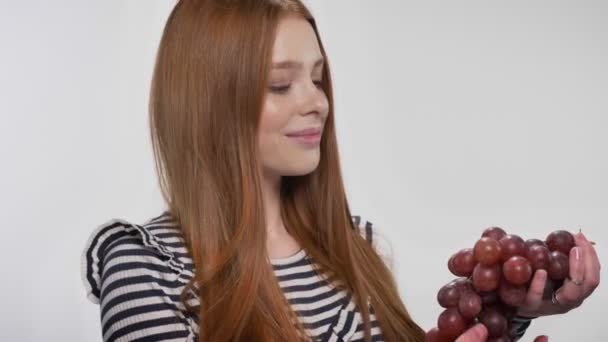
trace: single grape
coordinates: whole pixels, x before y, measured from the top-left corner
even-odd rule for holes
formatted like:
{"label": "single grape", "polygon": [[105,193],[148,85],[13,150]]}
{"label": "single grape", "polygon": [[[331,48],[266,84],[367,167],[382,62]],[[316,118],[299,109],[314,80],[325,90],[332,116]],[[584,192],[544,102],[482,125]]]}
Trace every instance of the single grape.
{"label": "single grape", "polygon": [[481,264],[490,266],[496,264],[500,261],[501,255],[501,247],[498,241],[489,237],[483,237],[477,241],[474,247],[474,255],[476,260]]}
{"label": "single grape", "polygon": [[501,282],[498,292],[500,298],[503,303],[509,306],[517,307],[522,305],[525,301],[527,293],[526,287],[521,285],[514,285],[507,282]]}
{"label": "single grape", "polygon": [[453,271],[453,263],[456,256],[456,253],[453,253],[448,260],[447,264],[449,271],[453,273],[456,271]]}
{"label": "single grape", "polygon": [[533,272],[539,269],[547,270],[549,266],[550,258],[550,252],[548,248],[544,246],[540,245],[532,245],[527,251],[526,256],[532,268]]}
{"label": "single grape", "polygon": [[470,320],[474,319],[482,310],[482,299],[477,293],[473,292],[467,292],[462,294],[460,298],[458,307],[461,314],[465,319]]}
{"label": "single grape", "polygon": [[459,278],[455,279],[448,284],[450,284],[458,289],[458,290],[461,295],[466,292],[473,291],[473,287],[471,282],[468,278],[464,277]]}
{"label": "single grape", "polygon": [[457,272],[454,267],[454,259],[455,261],[456,254],[453,254],[448,260],[448,261],[447,265],[449,270],[452,274],[456,274]]}
{"label": "single grape", "polygon": [[548,275],[550,279],[557,280],[562,280],[566,278],[569,274],[569,261],[568,257],[564,254],[558,251],[554,251],[550,253],[550,259],[548,271]]}
{"label": "single grape", "polygon": [[521,256],[516,255],[507,260],[503,265],[502,269],[505,279],[512,284],[517,285],[524,285],[531,279],[532,275],[532,268],[529,261],[525,258]]}
{"label": "single grape", "polygon": [[437,300],[440,305],[445,308],[457,307],[459,302],[460,296],[460,291],[458,287],[452,282],[450,282],[442,287],[438,292],[437,296]]}
{"label": "single grape", "polygon": [[474,288],[480,291],[486,292],[494,290],[498,288],[499,282],[501,278],[501,269],[500,265],[486,266],[487,265],[478,264],[475,268],[472,276],[472,280]]}
{"label": "single grape", "polygon": [[458,308],[448,308],[443,311],[438,317],[437,326],[441,333],[448,337],[456,337],[462,334],[466,328],[467,324],[465,320],[458,311]]}
{"label": "single grape", "polygon": [[504,237],[499,241],[501,248],[502,252],[501,259],[503,262],[507,260],[513,256],[525,256],[526,252],[526,248],[525,243],[523,239],[517,235],[509,234]]}
{"label": "single grape", "polygon": [[465,248],[456,253],[452,257],[451,266],[450,271],[457,276],[462,277],[467,277],[471,275],[476,264],[477,263],[474,256],[473,249],[469,248]]}
{"label": "single grape", "polygon": [[482,237],[488,237],[498,241],[502,238],[508,234],[502,228],[498,227],[490,227],[486,229],[485,229],[483,233],[482,232]]}
{"label": "single grape", "polygon": [[452,342],[455,340],[442,334],[437,327],[434,327],[426,333],[425,342]]}
{"label": "single grape", "polygon": [[485,325],[488,331],[489,337],[494,338],[501,336],[507,332],[507,320],[502,313],[497,310],[492,308],[484,309],[480,314],[479,319],[481,323]]}
{"label": "single grape", "polygon": [[544,241],[537,239],[529,239],[525,241],[526,248],[529,249],[533,246],[537,245],[541,245],[542,246],[547,247],[546,243]]}
{"label": "single grape", "polygon": [[488,307],[497,304],[499,299],[498,293],[495,291],[491,291],[489,292],[480,292],[479,294],[482,300],[482,303],[483,307]]}
{"label": "single grape", "polygon": [[[507,323],[510,324],[509,319],[514,316],[518,309],[515,307],[507,305],[503,303],[499,299],[498,303],[494,304],[495,305],[485,306],[482,310],[482,314],[484,312],[483,311],[494,310],[498,312],[504,316],[507,320]],[[497,294],[499,290],[497,290],[496,292]]]}
{"label": "single grape", "polygon": [[508,322],[508,325],[512,324],[510,322],[513,317],[515,317],[518,311],[518,307],[507,305],[509,304],[502,304],[500,312],[504,315]]}
{"label": "single grape", "polygon": [[563,230],[558,230],[549,234],[546,239],[546,243],[550,251],[558,251],[566,255],[569,255],[570,249],[575,246],[575,241],[573,236],[570,232]]}

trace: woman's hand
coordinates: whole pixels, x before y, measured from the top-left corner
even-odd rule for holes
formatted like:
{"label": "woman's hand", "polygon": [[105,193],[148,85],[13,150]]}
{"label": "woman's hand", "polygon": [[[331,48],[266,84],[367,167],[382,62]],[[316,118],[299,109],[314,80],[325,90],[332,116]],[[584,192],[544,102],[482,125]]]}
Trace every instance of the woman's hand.
{"label": "woman's hand", "polygon": [[[457,338],[455,342],[486,342],[488,336],[488,332],[483,324],[479,323],[470,328]],[[548,342],[548,336],[539,336],[533,340],[535,342]]]}
{"label": "woman's hand", "polygon": [[522,316],[531,317],[535,317],[566,313],[571,310],[580,306],[586,298],[590,296],[600,283],[600,264],[598,256],[594,247],[581,232],[574,235],[576,246],[571,249],[569,260],[569,278],[566,279],[563,286],[556,290],[553,298],[548,300],[543,298],[547,274],[546,270],[538,270],[535,273],[528,292],[525,304],[519,308],[517,314]]}

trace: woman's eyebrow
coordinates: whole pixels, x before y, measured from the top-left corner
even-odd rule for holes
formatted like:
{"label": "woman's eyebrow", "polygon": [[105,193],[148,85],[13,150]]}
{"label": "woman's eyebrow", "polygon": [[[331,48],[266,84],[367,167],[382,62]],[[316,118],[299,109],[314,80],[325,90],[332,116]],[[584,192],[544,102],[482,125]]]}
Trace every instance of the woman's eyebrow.
{"label": "woman's eyebrow", "polygon": [[[272,64],[272,68],[275,69],[300,69],[304,66],[301,62],[292,60],[284,60],[286,61],[275,62]],[[315,62],[313,67],[316,67],[323,64],[324,62],[324,58],[322,57]]]}

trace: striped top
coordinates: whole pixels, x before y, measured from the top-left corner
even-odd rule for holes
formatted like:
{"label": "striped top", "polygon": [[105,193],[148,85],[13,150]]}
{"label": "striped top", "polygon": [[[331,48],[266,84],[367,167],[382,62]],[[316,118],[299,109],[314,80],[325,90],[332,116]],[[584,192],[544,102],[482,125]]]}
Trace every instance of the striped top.
{"label": "striped top", "polygon": [[[178,226],[167,211],[141,225],[119,219],[112,219],[97,227],[90,236],[81,255],[81,275],[90,301],[99,305],[103,341],[198,341],[198,316],[187,311],[180,301],[180,294],[189,280],[194,276],[194,266]],[[302,249],[295,254],[285,258],[269,259],[281,289],[309,335],[316,341],[363,341],[363,320],[350,294],[345,291],[339,291],[313,268],[314,260]],[[351,216],[361,235],[372,245],[392,268],[390,257],[379,250],[384,247],[378,240],[370,222],[358,216]],[[382,332],[370,305],[373,341],[383,341]],[[529,321],[515,322],[513,326],[521,337],[528,325]],[[193,298],[187,303],[194,306],[198,305],[198,298]]]}

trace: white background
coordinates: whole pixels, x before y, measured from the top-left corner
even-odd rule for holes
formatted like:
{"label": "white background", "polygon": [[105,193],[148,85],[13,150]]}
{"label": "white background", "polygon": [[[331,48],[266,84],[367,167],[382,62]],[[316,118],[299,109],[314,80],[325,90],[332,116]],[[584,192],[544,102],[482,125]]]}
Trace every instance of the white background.
{"label": "white background", "polygon": [[[414,319],[426,329],[434,325],[440,309],[434,298],[439,287],[452,278],[445,264],[451,252],[471,246],[485,226],[497,225],[526,237],[543,237],[554,229],[582,230],[597,244],[606,279],[608,240],[608,2],[597,1],[446,1],[442,2],[311,0],[328,53],[335,83],[336,114],[344,175],[353,212],[368,217],[392,244],[402,296]],[[99,308],[87,301],[79,272],[80,253],[91,230],[114,216],[140,222],[157,215],[163,206],[156,180],[147,127],[147,98],[154,56],[164,22],[174,2],[169,0],[39,1],[22,2],[1,0],[0,5],[0,194],[2,293],[0,336],[1,341],[100,341]],[[605,284],[581,307],[570,314],[536,319],[523,340],[529,341],[538,334],[548,334],[552,341],[608,341],[605,318],[608,294]]]}

